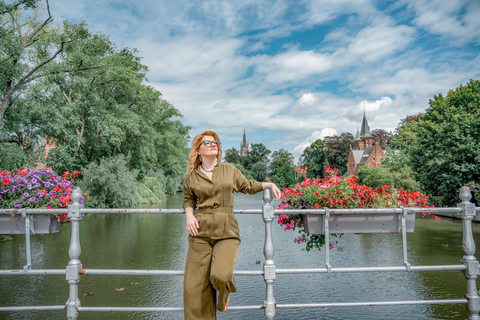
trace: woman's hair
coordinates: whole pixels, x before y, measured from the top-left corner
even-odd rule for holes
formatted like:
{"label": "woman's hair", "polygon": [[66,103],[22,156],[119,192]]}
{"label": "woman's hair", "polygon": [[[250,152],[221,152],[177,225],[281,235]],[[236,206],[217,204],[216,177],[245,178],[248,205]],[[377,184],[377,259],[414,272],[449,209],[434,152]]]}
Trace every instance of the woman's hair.
{"label": "woman's hair", "polygon": [[[201,162],[200,156],[198,152],[202,142],[203,136],[212,136],[215,140],[219,140],[218,136],[215,132],[211,131],[206,131],[201,134],[196,136],[193,140],[192,145],[188,159],[187,171],[186,176],[190,175],[190,174]],[[217,161],[220,162],[222,158],[222,150],[220,142],[217,147],[218,148]]]}

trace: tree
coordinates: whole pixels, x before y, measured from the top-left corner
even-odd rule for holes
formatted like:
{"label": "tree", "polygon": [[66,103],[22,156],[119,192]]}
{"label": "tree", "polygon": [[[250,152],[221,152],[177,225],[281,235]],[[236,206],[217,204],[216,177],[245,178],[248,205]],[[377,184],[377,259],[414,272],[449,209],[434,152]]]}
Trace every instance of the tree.
{"label": "tree", "polygon": [[379,144],[380,148],[384,151],[387,147],[389,142],[389,136],[388,132],[383,129],[376,129],[371,132],[372,138],[373,136],[374,143]]}
{"label": "tree", "polygon": [[295,180],[295,173],[292,167],[290,166],[283,166],[279,168],[276,171],[275,175],[272,176],[271,181],[274,183],[280,188],[293,185],[296,181]]}
{"label": "tree", "polygon": [[263,162],[257,162],[257,163],[253,165],[250,171],[251,174],[253,178],[254,179],[261,182],[265,181],[265,180],[267,176],[267,165]]}
{"label": "tree", "polygon": [[431,100],[425,114],[418,120],[417,137],[416,143],[407,148],[412,160],[412,168],[416,171],[418,179],[427,192],[433,195],[442,196],[444,205],[452,205],[458,202],[458,191],[461,186],[480,179],[480,80],[471,80],[464,86],[462,85],[444,96],[440,93]]}
{"label": "tree", "polygon": [[[0,36],[2,40],[0,46],[0,95],[1,99],[0,110],[0,124],[8,107],[12,106],[11,101],[15,99],[14,95],[26,85],[50,73],[46,68],[65,48],[65,44],[73,41],[75,36],[69,37],[51,25],[53,18],[51,14],[48,1],[46,1],[46,13],[40,14],[39,0],[17,0],[10,4],[0,0]],[[31,16],[22,15],[30,9],[35,10]]]}
{"label": "tree", "polygon": [[225,153],[224,157],[227,162],[232,163],[242,163],[241,157],[238,150],[237,149],[233,147],[233,148],[226,150]]}
{"label": "tree", "polygon": [[288,166],[293,167],[294,165],[294,156],[289,151],[284,149],[281,149],[277,151],[272,152],[270,167],[275,173],[275,170],[279,168],[284,166]]}
{"label": "tree", "polygon": [[401,119],[401,121],[398,125],[394,132],[395,136],[397,136],[399,135],[402,128],[408,125],[412,122],[418,122],[420,118],[425,114],[423,113],[418,113],[414,115],[409,115],[403,119]]}
{"label": "tree", "polygon": [[350,151],[350,147],[354,147],[354,138],[352,134],[343,132],[340,136],[336,135],[332,136],[328,136],[324,138],[326,156],[330,167],[339,169],[341,173],[345,173],[347,171],[347,167],[348,159]]}
{"label": "tree", "polygon": [[394,180],[392,175],[387,168],[383,167],[370,167],[366,165],[362,165],[364,166],[360,167],[357,173],[358,183],[360,184],[364,184],[371,187],[375,189],[376,188],[385,185],[385,184],[394,185]]}
{"label": "tree", "polygon": [[300,166],[307,168],[307,178],[313,179],[324,178],[324,171],[326,166],[328,166],[328,162],[324,148],[325,144],[320,138],[315,141],[309,147],[305,148],[300,158]]}
{"label": "tree", "polygon": [[271,151],[265,147],[262,142],[257,144],[251,144],[250,148],[247,154],[247,157],[245,161],[244,165],[247,170],[250,170],[253,165],[254,164],[261,161],[268,161],[268,156],[270,155]]}
{"label": "tree", "polygon": [[[71,170],[106,157],[110,157],[119,154],[129,155],[129,167],[139,170],[143,177],[147,170],[161,170],[168,176],[181,176],[184,171],[187,154],[185,141],[189,128],[184,126],[178,119],[182,116],[178,110],[161,97],[161,93],[144,83],[147,68],[135,54],[135,50],[125,49],[118,50],[108,37],[100,33],[93,33],[85,30],[76,42],[67,45],[65,51],[60,54],[61,59],[51,63],[49,67],[52,73],[38,81],[25,93],[30,112],[37,114],[39,119],[43,119],[42,127],[47,135],[56,139],[58,147],[49,156],[46,162],[56,168]],[[65,24],[65,33],[74,33],[77,26]],[[67,70],[64,74],[58,70]]]}
{"label": "tree", "polygon": [[242,164],[238,163],[232,163],[233,166],[237,169],[244,175],[246,179],[250,179],[248,180],[254,179],[249,170],[245,169]]}

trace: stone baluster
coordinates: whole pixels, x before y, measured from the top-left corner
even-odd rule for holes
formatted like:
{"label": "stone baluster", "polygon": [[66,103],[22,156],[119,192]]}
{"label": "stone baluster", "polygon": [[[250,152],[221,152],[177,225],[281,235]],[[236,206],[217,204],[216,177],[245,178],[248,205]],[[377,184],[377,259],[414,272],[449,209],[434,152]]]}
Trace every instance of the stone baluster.
{"label": "stone baluster", "polygon": [[456,216],[462,219],[463,229],[463,240],[462,245],[465,256],[460,260],[466,267],[464,273],[467,280],[467,293],[466,297],[468,300],[467,307],[468,311],[468,315],[467,319],[472,320],[479,320],[480,318],[479,311],[480,313],[480,298],[478,295],[476,281],[479,271],[479,263],[476,258],[475,255],[476,248],[473,236],[472,227],[472,220],[476,215],[475,205],[469,201],[472,196],[469,188],[465,186],[461,187],[459,197],[463,201],[456,206],[463,208],[462,212],[456,214]]}
{"label": "stone baluster", "polygon": [[67,303],[67,319],[77,319],[78,314],[77,309],[80,305],[78,294],[78,284],[80,280],[80,269],[82,269],[82,265],[79,259],[81,253],[81,249],[79,235],[79,223],[83,216],[81,210],[84,206],[79,203],[82,197],[81,191],[79,187],[75,187],[72,192],[71,198],[73,203],[68,208],[68,215],[71,225],[71,240],[69,250],[69,254],[70,260],[66,268],[66,279],[70,285],[69,296]]}
{"label": "stone baluster", "polygon": [[274,319],[275,313],[275,302],[273,294],[273,286],[276,276],[275,265],[273,260],[274,252],[272,229],[272,224],[274,217],[274,209],[271,203],[273,198],[271,189],[268,188],[264,190],[263,199],[265,203],[263,207],[263,218],[265,225],[265,233],[264,254],[265,258],[264,269],[264,278],[266,285],[266,297],[264,305],[265,309],[264,311],[266,319]]}

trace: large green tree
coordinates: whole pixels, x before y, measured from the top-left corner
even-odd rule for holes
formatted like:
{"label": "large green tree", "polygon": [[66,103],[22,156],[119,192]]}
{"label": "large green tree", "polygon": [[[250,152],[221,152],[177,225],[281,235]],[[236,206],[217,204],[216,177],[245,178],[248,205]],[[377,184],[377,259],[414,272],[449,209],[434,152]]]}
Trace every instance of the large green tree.
{"label": "large green tree", "polygon": [[416,133],[417,139],[408,150],[412,160],[412,167],[416,171],[418,179],[429,194],[442,196],[444,204],[452,205],[458,202],[458,191],[461,186],[471,182],[480,182],[480,81],[472,80],[465,85],[462,85],[449,93],[445,96],[440,93],[431,100],[424,116],[419,119]]}
{"label": "large green tree", "polygon": [[[103,34],[91,32],[85,29],[75,42],[67,44],[58,61],[51,62],[49,66],[51,73],[38,81],[30,87],[25,96],[31,114],[35,114],[35,118],[43,120],[39,125],[48,136],[56,139],[57,148],[49,154],[48,164],[61,171],[87,165],[88,163],[120,154],[130,155],[129,165],[143,173],[147,170],[161,170],[167,175],[181,176],[185,167],[186,153],[185,139],[189,130],[179,120],[181,114],[168,101],[164,100],[159,92],[146,84],[145,74],[147,69],[132,49],[119,49]],[[65,24],[65,34],[76,32],[77,25]]]}
{"label": "large green tree", "polygon": [[230,149],[225,150],[224,157],[227,162],[232,163],[243,163],[242,158],[244,158],[240,156],[239,151],[235,148],[234,147]]}
{"label": "large green tree", "polygon": [[256,144],[251,144],[245,160],[244,167],[248,170],[250,170],[253,165],[258,162],[264,161],[268,161],[268,158],[271,153],[271,150],[267,149],[267,148],[263,143],[260,143]]}
{"label": "large green tree", "polygon": [[270,168],[275,172],[278,168],[285,166],[288,166],[293,167],[294,165],[294,158],[293,154],[289,152],[290,151],[283,149],[279,149],[281,150],[275,151],[273,152],[271,156]]}
{"label": "large green tree", "polygon": [[63,52],[67,43],[74,41],[77,35],[67,35],[52,24],[53,20],[47,0],[44,6],[40,5],[41,1],[37,0],[19,0],[11,2],[0,0],[0,100],[0,123],[2,122],[4,115],[10,107],[15,106],[15,99],[21,96],[22,92],[28,84],[51,73],[47,67],[51,62],[56,60],[61,52]]}
{"label": "large green tree", "polygon": [[345,173],[347,171],[347,167],[348,159],[350,151],[350,147],[354,147],[354,138],[352,134],[344,132],[340,135],[328,136],[324,138],[326,156],[330,167],[339,169],[341,174]]}
{"label": "large green tree", "polygon": [[315,179],[320,178],[324,178],[324,172],[325,168],[328,164],[328,162],[324,148],[325,146],[324,142],[320,139],[315,140],[309,147],[305,148],[300,158],[300,166],[307,168],[307,178]]}

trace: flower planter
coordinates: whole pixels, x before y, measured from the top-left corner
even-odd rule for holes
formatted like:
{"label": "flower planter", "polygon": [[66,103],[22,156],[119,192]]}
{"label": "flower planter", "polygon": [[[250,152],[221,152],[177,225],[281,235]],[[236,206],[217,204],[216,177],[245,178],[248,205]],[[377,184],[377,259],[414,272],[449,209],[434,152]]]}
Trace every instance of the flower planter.
{"label": "flower planter", "polygon": [[[52,215],[40,215],[36,214],[38,215],[33,215],[33,220],[34,230],[35,234],[45,234],[58,233],[60,229],[60,223],[59,218]],[[25,234],[25,218],[18,215],[14,217],[7,215],[0,215],[0,234]]]}
{"label": "flower planter", "polygon": [[[402,214],[390,213],[380,213],[376,214],[357,214],[331,215],[329,219],[329,229],[330,233],[388,233],[401,232],[402,223],[401,222]],[[313,215],[307,214],[302,216],[304,224],[305,232],[314,235],[324,234],[324,215]],[[415,223],[415,213],[409,213],[406,218],[406,232],[413,232]]]}

